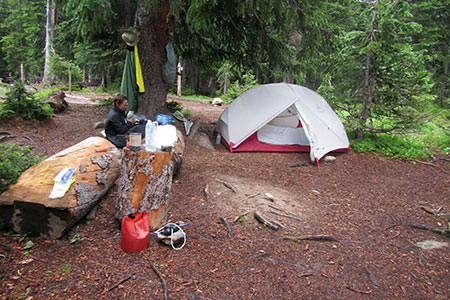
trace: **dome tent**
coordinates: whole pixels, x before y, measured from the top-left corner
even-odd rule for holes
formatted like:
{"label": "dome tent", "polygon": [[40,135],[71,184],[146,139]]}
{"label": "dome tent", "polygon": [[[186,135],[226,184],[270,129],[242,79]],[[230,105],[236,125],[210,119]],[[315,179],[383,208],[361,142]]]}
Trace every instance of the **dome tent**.
{"label": "dome tent", "polygon": [[258,86],[247,91],[236,98],[231,105],[222,112],[217,124],[217,131],[221,136],[222,143],[232,152],[310,152],[311,161],[319,160],[330,151],[347,151],[350,147],[348,138],[343,125],[339,118],[328,104],[325,99],[311,89],[297,85],[285,83],[272,83]]}

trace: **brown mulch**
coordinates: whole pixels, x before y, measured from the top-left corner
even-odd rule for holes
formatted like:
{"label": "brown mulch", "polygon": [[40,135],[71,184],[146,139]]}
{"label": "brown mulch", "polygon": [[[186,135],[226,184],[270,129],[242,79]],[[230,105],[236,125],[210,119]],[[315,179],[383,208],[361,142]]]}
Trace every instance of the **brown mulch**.
{"label": "brown mulch", "polygon": [[[414,164],[403,161],[377,158],[371,155],[352,153],[338,154],[334,163],[321,162],[320,173],[316,166],[307,164],[310,156],[305,153],[229,153],[223,146],[214,144],[214,123],[224,108],[184,101],[184,106],[193,112],[193,119],[203,124],[195,137],[187,137],[182,166],[173,183],[169,213],[169,221],[186,223],[187,243],[178,251],[152,240],[145,251],[132,254],[123,252],[120,247],[120,232],[114,221],[117,186],[113,187],[100,203],[95,219],[78,222],[62,239],[55,241],[15,234],[6,230],[0,232],[0,299],[164,299],[165,288],[168,299],[353,299],[357,298],[384,299],[450,299],[449,277],[450,255],[448,248],[425,250],[417,246],[417,242],[429,240],[448,243],[449,237],[430,231],[411,227],[412,222],[446,227],[450,210],[448,157],[438,156],[431,162]],[[106,116],[108,108],[71,103],[67,111],[53,117],[47,124],[20,120],[0,121],[1,143],[14,142],[32,146],[34,154],[49,156],[99,132],[92,125]],[[255,210],[282,227],[274,230],[258,222],[254,217]],[[214,152],[198,145],[197,139],[202,132],[208,135],[214,146]],[[28,249],[24,249],[30,240],[34,244]]]}

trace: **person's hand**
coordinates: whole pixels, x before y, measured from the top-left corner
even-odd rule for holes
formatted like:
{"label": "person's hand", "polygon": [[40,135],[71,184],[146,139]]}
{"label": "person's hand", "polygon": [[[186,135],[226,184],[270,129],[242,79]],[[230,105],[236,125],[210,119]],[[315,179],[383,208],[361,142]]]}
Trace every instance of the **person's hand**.
{"label": "person's hand", "polygon": [[134,118],[130,118],[129,120],[128,118],[128,122],[133,123],[135,123],[135,119]]}

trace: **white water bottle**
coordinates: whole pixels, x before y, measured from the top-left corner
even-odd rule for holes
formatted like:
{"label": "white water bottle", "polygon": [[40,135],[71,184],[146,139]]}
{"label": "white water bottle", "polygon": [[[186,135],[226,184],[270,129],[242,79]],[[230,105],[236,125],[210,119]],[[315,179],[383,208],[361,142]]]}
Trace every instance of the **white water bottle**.
{"label": "white water bottle", "polygon": [[145,139],[145,147],[146,151],[153,152],[157,151],[156,150],[156,128],[158,125],[158,123],[156,122],[151,122],[151,120],[148,120],[146,124],[145,133],[146,134]]}

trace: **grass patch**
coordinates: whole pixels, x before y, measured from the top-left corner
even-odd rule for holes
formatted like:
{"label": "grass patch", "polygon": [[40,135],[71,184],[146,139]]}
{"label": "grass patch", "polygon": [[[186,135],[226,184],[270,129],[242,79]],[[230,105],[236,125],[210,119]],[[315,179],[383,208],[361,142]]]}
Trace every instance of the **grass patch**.
{"label": "grass patch", "polygon": [[434,149],[440,150],[444,154],[450,154],[450,136],[449,125],[441,125],[446,123],[445,122],[439,123],[429,122],[422,126],[417,133],[408,135],[408,139],[416,143],[420,143],[429,148]]}
{"label": "grass patch", "polygon": [[53,93],[55,91],[61,91],[61,88],[47,88],[49,89],[44,89],[35,93],[34,96],[37,100],[42,101],[44,101],[43,102],[47,100],[49,95]]}
{"label": "grass patch", "polygon": [[[212,101],[211,97],[209,97],[201,95],[182,95],[181,98],[194,101],[203,102],[207,102],[205,103]],[[170,93],[169,92],[168,97],[178,98],[179,97],[175,94]]]}
{"label": "grass patch", "polygon": [[[351,145],[354,152],[365,153],[380,154],[387,157],[398,159],[426,159],[431,155],[429,148],[425,147],[423,143],[412,139],[406,135],[384,134],[374,134],[366,133],[362,140],[354,139],[351,141]],[[350,132],[348,137],[352,138],[355,136],[354,132]]]}
{"label": "grass patch", "polygon": [[112,97],[107,98],[109,99],[100,99],[100,101],[98,105],[104,107],[109,107],[113,106],[114,100],[114,98]]}
{"label": "grass patch", "polygon": [[187,118],[188,118],[192,117],[193,113],[193,112],[192,110],[188,108],[189,109],[185,109],[183,112],[183,115]]}

